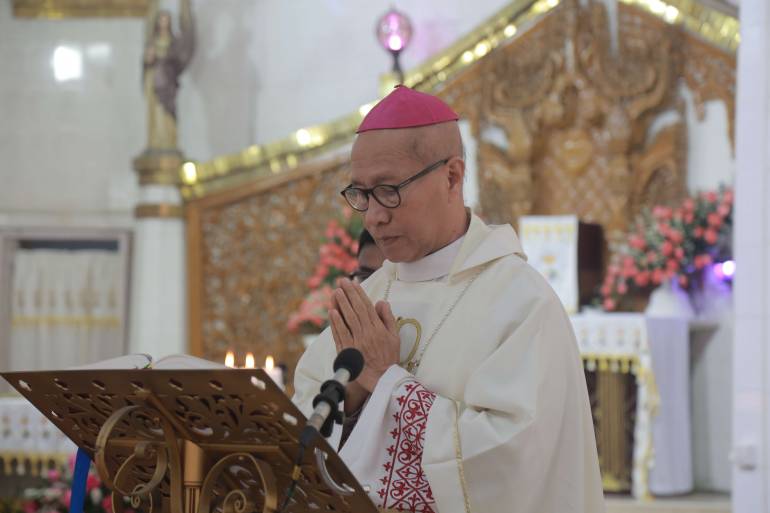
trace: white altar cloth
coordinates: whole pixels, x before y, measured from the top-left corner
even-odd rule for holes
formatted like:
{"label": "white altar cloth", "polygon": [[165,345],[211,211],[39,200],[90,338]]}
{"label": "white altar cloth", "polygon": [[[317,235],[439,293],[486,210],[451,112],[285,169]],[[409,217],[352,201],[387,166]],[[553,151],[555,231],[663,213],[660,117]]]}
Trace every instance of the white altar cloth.
{"label": "white altar cloth", "polygon": [[643,314],[627,313],[586,313],[571,317],[582,355],[587,367],[603,362],[622,367],[625,362],[633,368],[637,377],[637,414],[634,437],[632,492],[635,497],[644,497],[650,494],[662,496],[687,493],[693,490],[689,353],[689,325],[687,319],[647,317]]}

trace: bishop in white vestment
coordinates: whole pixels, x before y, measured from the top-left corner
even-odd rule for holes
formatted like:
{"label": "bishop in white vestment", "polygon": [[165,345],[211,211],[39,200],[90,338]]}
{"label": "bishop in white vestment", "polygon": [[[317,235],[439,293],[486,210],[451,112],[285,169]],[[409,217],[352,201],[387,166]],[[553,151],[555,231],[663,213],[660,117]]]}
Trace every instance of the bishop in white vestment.
{"label": "bishop in white vestment", "polygon": [[[322,382],[332,375],[332,363],[339,349],[349,346],[360,348],[366,361],[365,371],[346,397],[345,409],[355,421],[339,453],[378,507],[403,511],[454,513],[600,513],[605,510],[592,421],[583,370],[571,324],[556,295],[542,277],[530,267],[511,225],[489,226],[462,207],[463,165],[455,114],[437,98],[400,87],[371,111],[363,123],[352,154],[353,182],[343,193],[352,207],[363,213],[365,224],[388,259],[361,287],[346,280],[335,294],[330,327],[305,352],[296,371],[294,400],[306,415],[312,412],[312,401]],[[338,447],[343,430],[338,427],[330,443]]]}

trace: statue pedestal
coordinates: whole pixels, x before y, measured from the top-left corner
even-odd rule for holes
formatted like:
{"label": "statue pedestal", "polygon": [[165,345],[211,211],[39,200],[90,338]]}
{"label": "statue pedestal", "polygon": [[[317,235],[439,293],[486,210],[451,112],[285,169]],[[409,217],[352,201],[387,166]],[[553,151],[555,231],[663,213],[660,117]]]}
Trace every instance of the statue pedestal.
{"label": "statue pedestal", "polygon": [[133,166],[138,175],[140,185],[157,185],[159,184],[176,186],[181,184],[180,175],[180,170],[185,160],[183,154],[177,150],[146,149],[143,153],[135,158],[133,162]]}
{"label": "statue pedestal", "polygon": [[134,160],[134,167],[138,175],[140,186],[139,201],[135,209],[136,223],[132,275],[130,338],[130,351],[158,355],[189,352],[186,333],[186,288],[184,232],[185,228],[181,195],[178,188],[180,181],[180,171],[184,158],[179,151],[148,150]]}

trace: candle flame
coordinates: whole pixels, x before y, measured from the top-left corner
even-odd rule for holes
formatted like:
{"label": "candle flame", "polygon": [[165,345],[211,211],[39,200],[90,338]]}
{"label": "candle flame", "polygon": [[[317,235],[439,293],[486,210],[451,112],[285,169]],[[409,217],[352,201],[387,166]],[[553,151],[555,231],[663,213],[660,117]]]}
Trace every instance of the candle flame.
{"label": "candle flame", "polygon": [[255,367],[255,360],[254,355],[250,352],[246,354],[245,361],[245,368],[250,369],[254,369]]}
{"label": "candle flame", "polygon": [[275,366],[274,358],[271,356],[267,356],[266,360],[265,361],[265,368],[268,370],[272,370]]}
{"label": "candle flame", "polygon": [[225,359],[225,365],[230,368],[234,368],[235,366],[235,359],[233,351],[227,351]]}

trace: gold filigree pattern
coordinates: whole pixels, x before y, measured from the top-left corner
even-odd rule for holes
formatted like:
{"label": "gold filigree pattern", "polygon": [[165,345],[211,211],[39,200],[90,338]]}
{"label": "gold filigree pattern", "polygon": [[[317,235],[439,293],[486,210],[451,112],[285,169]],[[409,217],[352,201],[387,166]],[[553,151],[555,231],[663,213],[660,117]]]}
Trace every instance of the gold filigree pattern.
{"label": "gold filigree pattern", "polygon": [[[285,492],[290,482],[299,436],[304,424],[302,414],[269,379],[263,370],[140,370],[15,372],[2,375],[66,435],[89,453],[106,484],[113,489],[113,502],[117,511],[124,511],[127,504],[142,511],[164,510],[190,513],[220,510],[232,513],[252,511],[272,512],[285,498]],[[302,471],[296,492],[286,511],[296,513],[310,510],[371,513],[376,511],[353,476],[323,439],[317,438],[306,451],[301,464]],[[327,454],[327,467],[333,479],[356,490],[354,496],[333,495],[321,479],[312,456],[316,448]]]}
{"label": "gold filigree pattern", "polygon": [[[226,513],[249,513],[253,512],[270,513],[276,511],[278,507],[275,475],[269,465],[245,452],[240,452],[223,457],[211,468],[202,485],[200,496],[200,504],[196,511],[200,513],[207,513],[220,510]],[[217,485],[221,480],[225,485]],[[259,482],[257,487],[252,485]]]}

